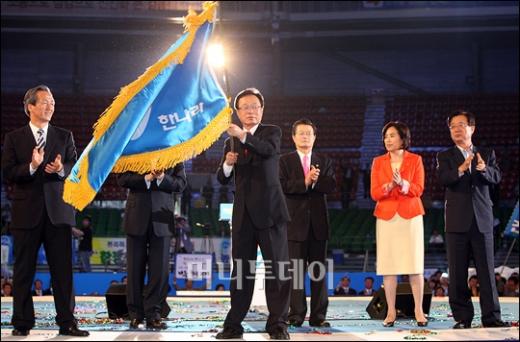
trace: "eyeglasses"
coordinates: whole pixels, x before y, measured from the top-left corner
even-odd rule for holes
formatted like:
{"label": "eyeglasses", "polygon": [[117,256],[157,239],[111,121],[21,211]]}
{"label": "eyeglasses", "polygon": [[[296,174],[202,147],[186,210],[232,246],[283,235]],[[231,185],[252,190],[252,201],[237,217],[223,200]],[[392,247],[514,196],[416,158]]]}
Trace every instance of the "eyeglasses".
{"label": "eyeglasses", "polygon": [[466,123],[462,122],[457,124],[453,124],[449,126],[448,126],[450,130],[454,130],[455,129],[460,128],[464,129],[469,126],[471,126]]}
{"label": "eyeglasses", "polygon": [[256,105],[247,105],[237,108],[240,110],[248,111],[249,110],[258,110],[262,106],[254,104]]}

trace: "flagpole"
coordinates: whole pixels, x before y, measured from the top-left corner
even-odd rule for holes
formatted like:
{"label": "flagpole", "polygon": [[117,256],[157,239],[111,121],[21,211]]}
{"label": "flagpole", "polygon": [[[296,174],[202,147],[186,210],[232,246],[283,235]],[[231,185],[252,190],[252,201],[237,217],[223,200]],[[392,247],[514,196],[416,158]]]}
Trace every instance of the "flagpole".
{"label": "flagpole", "polygon": [[[221,30],[222,22],[222,17],[223,10],[221,1],[217,1],[217,9],[218,7],[217,14],[217,18],[215,26],[216,26],[217,35],[221,40],[222,36],[222,28]],[[228,70],[226,65],[224,62],[222,73],[223,71],[223,80],[225,88],[225,91],[227,98],[231,98],[231,92],[228,74]],[[230,150],[231,152],[235,152],[235,146],[233,137],[231,137],[230,144]]]}

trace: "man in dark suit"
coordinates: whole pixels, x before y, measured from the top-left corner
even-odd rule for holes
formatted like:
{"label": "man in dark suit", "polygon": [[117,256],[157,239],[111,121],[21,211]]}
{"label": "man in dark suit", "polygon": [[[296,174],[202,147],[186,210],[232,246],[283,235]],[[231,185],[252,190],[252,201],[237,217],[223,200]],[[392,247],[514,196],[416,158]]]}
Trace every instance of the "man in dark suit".
{"label": "man in dark suit", "polygon": [[334,171],[331,160],[325,156],[312,151],[316,136],[316,127],[309,119],[302,119],[295,122],[292,127],[292,138],[296,147],[296,151],[282,155],[280,159],[280,181],[285,194],[291,220],[288,226],[288,238],[289,256],[292,263],[293,273],[289,317],[289,324],[296,326],[302,326],[307,310],[306,294],[304,282],[308,265],[312,267],[313,277],[311,277],[311,309],[309,321],[309,325],[320,327],[330,327],[330,323],[326,321],[326,315],[328,304],[328,297],[326,279],[326,269],[327,243],[330,236],[330,232],[326,196],[334,190],[336,185]]}
{"label": "man in dark suit", "polygon": [[[249,309],[253,294],[255,271],[249,266],[256,264],[257,248],[259,244],[266,266],[266,296],[269,313],[266,329],[272,339],[289,339],[286,322],[290,295],[290,279],[287,269],[289,265],[286,224],[289,217],[279,178],[279,154],[281,139],[281,130],[277,126],[261,124],[264,105],[264,98],[256,88],[248,88],[238,94],[233,103],[243,128],[231,123],[227,131],[230,136],[225,143],[224,154],[217,173],[217,177],[222,186],[234,181],[236,189],[232,218],[232,246],[233,268],[230,292],[231,296],[231,308],[226,318],[223,331],[216,335],[217,339],[241,338],[243,331],[241,324]],[[272,274],[268,272],[268,264],[271,268]]]}
{"label": "man in dark suit", "polygon": [[51,289],[44,290],[42,281],[40,279],[36,279],[34,282],[34,288],[31,293],[33,297],[34,296],[45,296],[50,295],[52,294],[50,290]]}
{"label": "man in dark suit", "polygon": [[339,296],[356,296],[358,292],[354,289],[350,287],[351,279],[347,276],[343,276],[340,280],[340,281],[334,290],[334,295]]}
{"label": "man in dark suit", "polygon": [[493,217],[492,204],[489,194],[489,186],[500,183],[501,175],[493,150],[474,146],[472,142],[472,136],[475,130],[475,118],[473,114],[465,111],[456,111],[447,118],[452,140],[457,145],[437,154],[438,176],[441,183],[445,188],[445,216],[446,244],[449,268],[449,301],[456,323],[454,328],[470,328],[474,314],[474,310],[467,284],[469,261],[471,254],[475,262],[481,290],[480,299],[483,327],[501,327],[509,325],[502,321],[494,274],[493,235]]}
{"label": "man in dark suit", "polygon": [[14,239],[14,247],[13,310],[12,323],[14,327],[12,334],[16,336],[26,336],[33,327],[35,322],[31,288],[35,273],[37,255],[40,246],[43,242],[51,276],[57,315],[56,321],[60,328],[59,334],[77,336],[88,336],[89,332],[79,330],[73,314],[75,304],[73,290],[72,263],[71,226],[75,224],[75,210],[63,201],[62,197],[64,181],[78,158],[71,131],[49,125],[54,112],[55,101],[49,88],[43,84],[27,90],[24,99],[24,109],[30,120],[29,124],[7,134],[5,138],[2,159],[2,170],[4,178],[15,186],[12,198],[12,215],[11,232]]}
{"label": "man in dark suit", "polygon": [[[124,229],[127,235],[127,270],[128,274],[127,291],[127,303],[130,319],[130,329],[138,329],[146,317],[146,328],[154,330],[167,329],[166,325],[161,319],[161,307],[165,302],[168,291],[169,265],[169,251],[174,221],[174,192],[181,193],[186,185],[186,176],[183,163],[179,163],[173,168],[162,171],[153,171],[145,175],[129,172],[124,173],[117,178],[120,186],[130,189],[125,209],[124,224]],[[144,282],[147,264],[148,266],[148,283],[144,292]]]}

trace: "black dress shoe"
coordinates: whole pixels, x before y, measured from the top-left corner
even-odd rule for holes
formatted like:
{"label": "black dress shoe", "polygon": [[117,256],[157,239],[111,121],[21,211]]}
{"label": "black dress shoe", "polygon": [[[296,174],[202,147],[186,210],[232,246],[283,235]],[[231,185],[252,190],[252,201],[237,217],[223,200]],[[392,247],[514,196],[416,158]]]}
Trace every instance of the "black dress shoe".
{"label": "black dress shoe", "polygon": [[132,329],[139,329],[139,325],[143,324],[143,320],[141,319],[133,319],[130,321],[129,328]]}
{"label": "black dress shoe", "polygon": [[326,328],[330,328],[331,326],[331,324],[329,322],[324,320],[325,321],[315,322],[309,322],[309,325],[313,327]]}
{"label": "black dress shoe", "polygon": [[89,336],[89,332],[85,330],[80,330],[76,324],[75,324],[65,328],[60,327],[59,332],[60,335],[72,336],[81,337],[85,337]]}
{"label": "black dress shoe", "polygon": [[278,328],[271,332],[269,332],[270,339],[275,340],[290,340],[290,337],[286,329],[284,328]]}
{"label": "black dress shoe", "polygon": [[240,339],[243,337],[243,333],[230,328],[224,328],[223,330],[216,335],[216,339]]}
{"label": "black dress shoe", "polygon": [[507,327],[511,327],[511,323],[509,322],[505,322],[501,320],[497,320],[495,321],[481,324],[486,328],[498,328]]}
{"label": "black dress shoe", "polygon": [[471,322],[465,321],[458,321],[453,327],[453,329],[467,329],[471,328]]}
{"label": "black dress shoe", "polygon": [[151,320],[147,320],[146,323],[146,329],[157,330],[162,330],[167,329],[167,325],[159,319],[153,319]]}
{"label": "black dress shoe", "polygon": [[294,319],[289,319],[288,323],[290,326],[297,327],[301,327],[303,323],[303,321],[301,321]]}
{"label": "black dress shoe", "polygon": [[28,336],[30,331],[29,329],[15,328],[12,331],[12,336]]}

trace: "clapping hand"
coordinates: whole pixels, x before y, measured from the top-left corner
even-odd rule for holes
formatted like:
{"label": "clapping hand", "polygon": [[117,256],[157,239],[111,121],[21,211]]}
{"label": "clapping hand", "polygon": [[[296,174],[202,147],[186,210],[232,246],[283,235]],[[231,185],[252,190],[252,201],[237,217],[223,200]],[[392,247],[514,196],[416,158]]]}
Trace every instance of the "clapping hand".
{"label": "clapping hand", "polygon": [[[462,173],[466,171],[471,167],[471,163],[474,157],[474,154],[470,154],[460,166],[459,166],[458,170],[461,174]],[[485,163],[484,166],[485,168]]]}
{"label": "clapping hand", "polygon": [[49,163],[45,166],[45,172],[48,173],[58,173],[62,171],[63,169],[63,165],[61,161],[61,156],[62,155],[58,154],[53,162]]}
{"label": "clapping hand", "polygon": [[311,185],[312,183],[316,183],[319,177],[320,172],[319,165],[313,166],[315,165],[311,165],[311,167],[305,178],[305,183],[307,187]]}
{"label": "clapping hand", "polygon": [[164,178],[165,174],[164,175],[164,170],[153,170],[151,173],[155,179],[159,180],[160,181]]}
{"label": "clapping hand", "polygon": [[383,191],[388,194],[395,186],[395,183],[394,182],[390,182],[383,185]]}
{"label": "clapping hand", "polygon": [[43,147],[41,148],[36,147],[33,149],[32,156],[31,165],[32,169],[36,169],[40,166],[43,161],[44,157],[44,152],[45,154]]}
{"label": "clapping hand", "polygon": [[396,185],[401,186],[403,185],[403,180],[400,174],[400,173],[399,169],[395,169],[393,173],[393,181]]}
{"label": "clapping hand", "polygon": [[153,181],[155,179],[162,180],[164,177],[164,170],[152,170],[151,172],[145,175],[145,180],[149,182]]}
{"label": "clapping hand", "polygon": [[482,158],[480,154],[480,153],[477,152],[477,159],[476,170],[482,172],[484,172],[486,168],[486,164],[485,162]]}

